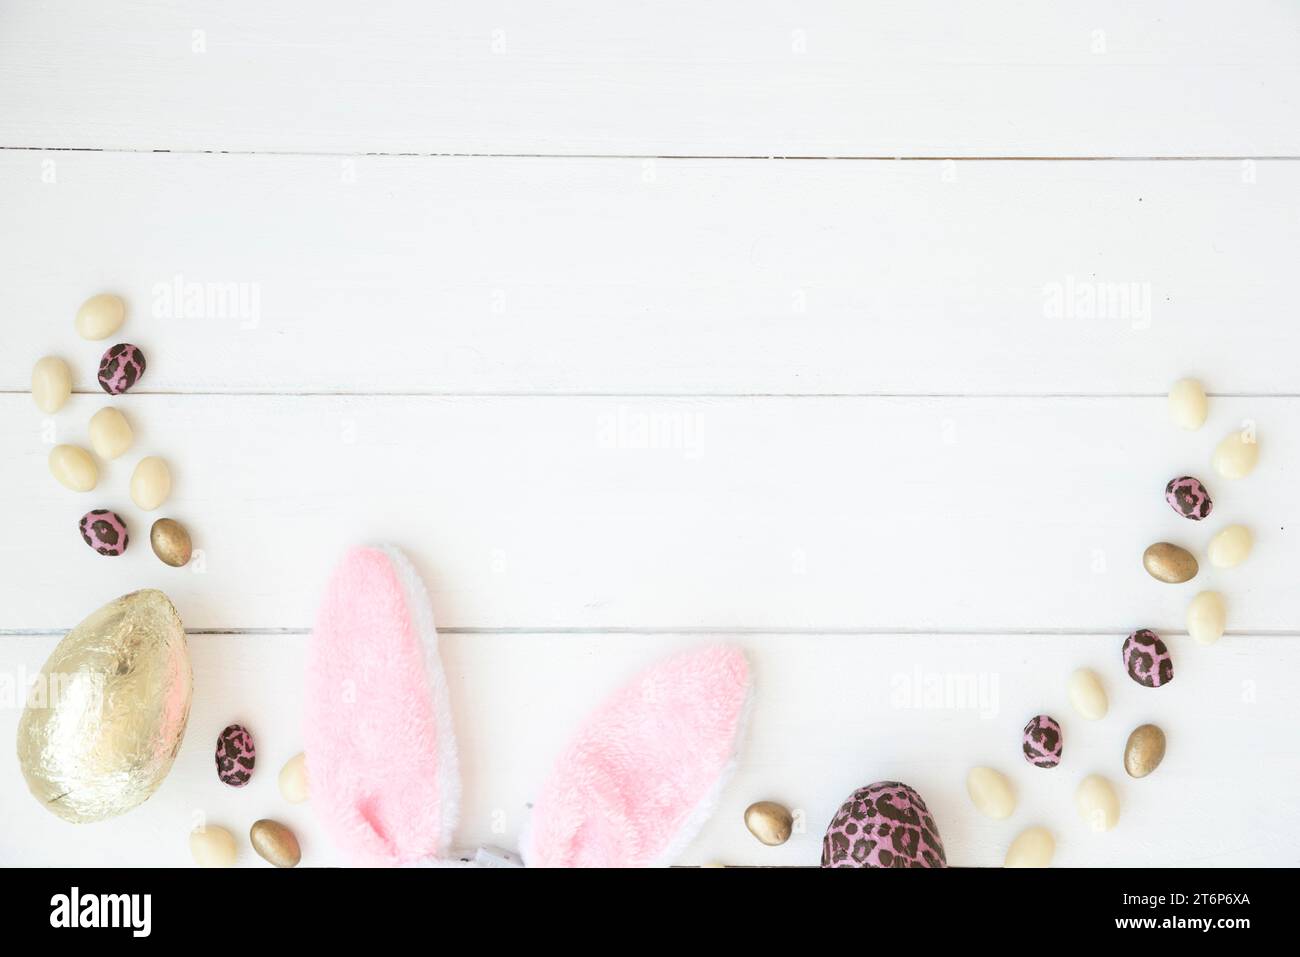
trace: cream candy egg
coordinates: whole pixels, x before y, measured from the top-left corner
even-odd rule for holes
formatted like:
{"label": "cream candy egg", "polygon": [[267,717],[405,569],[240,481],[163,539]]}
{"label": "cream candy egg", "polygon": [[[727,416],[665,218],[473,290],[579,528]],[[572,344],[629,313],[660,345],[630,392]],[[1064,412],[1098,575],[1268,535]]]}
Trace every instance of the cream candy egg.
{"label": "cream candy egg", "polygon": [[1208,558],[1212,565],[1218,568],[1231,568],[1244,562],[1251,552],[1253,545],[1253,537],[1248,529],[1240,525],[1232,525],[1223,529],[1212,538],[1207,549]]}
{"label": "cream candy egg", "polygon": [[986,767],[975,767],[967,775],[967,789],[972,802],[979,811],[986,816],[995,819],[1005,819],[1014,812],[1016,805],[1016,795],[1011,783],[1007,777],[994,769]]}
{"label": "cream candy egg", "polygon": [[1067,691],[1071,704],[1080,715],[1089,720],[1098,720],[1105,717],[1108,710],[1108,698],[1098,676],[1089,669],[1079,669],[1071,674],[1068,682]]}
{"label": "cream candy egg", "polygon": [[85,339],[95,341],[104,339],[112,335],[123,323],[125,316],[125,304],[118,296],[106,293],[92,296],[83,303],[76,314],[75,327],[78,334]]}
{"label": "cream candy egg", "polygon": [[148,456],[138,463],[132,475],[130,483],[130,492],[133,502],[141,509],[147,511],[157,509],[167,500],[171,490],[171,478],[169,468],[164,460],[155,456]]}
{"label": "cream candy egg", "polygon": [[1213,591],[1205,591],[1198,594],[1189,605],[1187,613],[1187,628],[1190,636],[1201,645],[1208,645],[1217,642],[1222,636],[1226,628],[1226,609],[1224,599],[1220,593]]}
{"label": "cream candy egg", "polygon": [[65,361],[55,356],[47,356],[40,359],[33,368],[31,386],[33,399],[38,408],[44,413],[51,414],[60,410],[70,397],[72,389],[72,379],[70,370]]}
{"label": "cream candy egg", "polygon": [[133,431],[126,419],[120,411],[112,407],[106,407],[101,409],[92,416],[88,428],[91,445],[96,454],[106,460],[113,460],[128,450],[133,442]]}
{"label": "cream candy egg", "polygon": [[823,840],[821,864],[822,868],[892,868],[897,867],[942,868],[947,866],[945,853],[938,829],[922,797],[911,786],[895,781],[881,781],[858,789],[842,804],[829,825]]}
{"label": "cream candy egg", "polygon": [[1182,429],[1193,430],[1199,429],[1207,417],[1208,403],[1203,387],[1196,379],[1185,378],[1175,382],[1168,395],[1168,410],[1173,423]]}
{"label": "cream candy egg", "polygon": [[224,828],[209,825],[192,831],[189,841],[192,856],[197,866],[205,868],[222,868],[234,866],[237,854],[236,845],[233,834]]}
{"label": "cream candy egg", "polygon": [[93,490],[98,483],[98,469],[91,455],[80,447],[65,444],[56,446],[49,452],[48,465],[52,474],[59,483],[72,491],[85,492]]}
{"label": "cream candy egg", "polygon": [[1236,479],[1248,476],[1258,464],[1259,446],[1253,431],[1240,430],[1231,433],[1222,440],[1213,452],[1212,464],[1216,472],[1225,478]]}
{"label": "cream candy egg", "polygon": [[1055,841],[1050,831],[1043,827],[1038,826],[1027,829],[1019,834],[1009,847],[1005,859],[1004,868],[1044,868],[1049,866],[1055,850]]}
{"label": "cream candy egg", "polygon": [[306,763],[305,754],[300,753],[286,763],[279,774],[278,783],[279,789],[283,798],[290,803],[297,804],[308,800],[310,789]]}
{"label": "cream candy egg", "polygon": [[1081,818],[1094,832],[1103,832],[1111,830],[1117,825],[1120,814],[1119,800],[1112,784],[1103,776],[1093,774],[1083,780],[1076,791],[1076,807]]}

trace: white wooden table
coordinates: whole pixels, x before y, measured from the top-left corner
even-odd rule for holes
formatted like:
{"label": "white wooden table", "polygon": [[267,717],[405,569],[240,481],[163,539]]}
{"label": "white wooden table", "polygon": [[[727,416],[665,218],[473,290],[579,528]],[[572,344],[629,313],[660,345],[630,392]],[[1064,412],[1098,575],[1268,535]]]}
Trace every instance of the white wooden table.
{"label": "white wooden table", "polygon": [[[12,0],[0,7],[1,436],[0,639],[0,864],[188,865],[187,831],[199,816],[242,833],[256,817],[277,816],[300,830],[307,864],[338,862],[308,809],[281,802],[274,774],[300,748],[304,645],[327,571],[348,544],[391,541],[410,553],[430,583],[441,628],[466,781],[459,844],[513,846],[530,796],[581,715],[642,664],[697,642],[734,639],[751,651],[758,691],[751,735],[720,809],[681,863],[816,864],[824,824],[853,787],[887,777],[913,783],[932,805],[954,865],[998,865],[1012,836],[1033,823],[1055,830],[1062,865],[1296,864],[1300,859],[1300,590],[1295,587],[1300,404],[1295,276],[1300,247],[1300,13],[1291,2],[1200,3],[934,2],[486,3]],[[25,791],[13,754],[14,694],[64,632],[106,599],[148,585],[168,591],[191,629],[196,681],[191,727],[174,772],[147,805],[110,822],[74,828],[43,812]],[[85,442],[87,418],[107,402],[92,378],[101,345],[76,339],[71,316],[84,297],[110,289],[130,303],[124,336],[148,354],[143,384],[118,403],[137,427],[137,448],[85,496],[57,487],[45,467],[50,442]],[[142,541],[149,523],[126,497],[128,470],[142,453],[165,455],[177,480],[167,511],[191,526],[203,559],[184,571],[162,567]],[[1168,537],[1198,549],[1228,521],[1250,524],[1258,542],[1249,564],[1175,587],[1154,584],[1138,562],[1146,543]],[[1177,680],[1158,692],[1137,687],[1119,665],[1122,636],[1144,625],[1170,637]],[[234,720],[250,726],[259,742],[259,774],[239,793],[217,783],[211,757],[218,730]],[[1247,481],[1211,481],[1211,447],[1246,418],[1258,424],[1263,460]],[[104,561],[79,542],[74,523],[91,506],[121,509],[138,541],[123,559]],[[62,413],[43,418],[26,394],[32,362],[52,352],[74,365],[78,392]],[[1073,787],[1092,771],[1117,782],[1124,814],[1116,832],[1091,835],[1073,810]],[[963,789],[971,764],[1002,768],[1021,793],[1012,820],[978,818]],[[762,798],[799,808],[807,827],[783,848],[763,848],[743,829],[741,809]],[[1181,375],[1199,375],[1215,395],[1205,429],[1183,434],[1168,424],[1162,394]],[[1209,649],[1184,636],[1185,602],[1207,586],[1229,596],[1230,635]],[[1018,755],[1021,725],[1042,710],[1065,724],[1067,762],[1048,773]],[[1169,757],[1150,779],[1126,779],[1120,757],[1128,731],[1147,720],[1167,730]],[[1216,513],[1202,528],[1180,520],[1161,501],[1165,481],[1190,471],[1213,485]],[[1064,681],[1080,665],[1104,676],[1113,712],[1093,725],[1070,713]]]}

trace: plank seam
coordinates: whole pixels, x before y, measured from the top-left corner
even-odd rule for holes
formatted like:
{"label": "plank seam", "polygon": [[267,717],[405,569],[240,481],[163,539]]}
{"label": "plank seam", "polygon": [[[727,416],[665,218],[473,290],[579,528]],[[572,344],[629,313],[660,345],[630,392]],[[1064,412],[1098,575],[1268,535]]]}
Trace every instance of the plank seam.
{"label": "plank seam", "polygon": [[[196,397],[333,398],[514,398],[687,399],[954,399],[1043,400],[1068,399],[1131,400],[1166,399],[1166,392],[977,392],[706,392],[674,391],[651,392],[553,391],[447,391],[423,390],[345,391],[296,390],[273,391],[261,390],[164,390],[132,389],[131,396]],[[1249,399],[1299,399],[1300,392],[1244,392],[1206,392],[1208,398]],[[31,390],[20,388],[0,388],[0,397],[29,395]],[[71,394],[103,397],[101,390],[78,388]]]}
{"label": "plank seam", "polygon": [[98,147],[1,145],[0,151],[27,152],[74,152],[120,154],[167,154],[191,156],[210,155],[292,157],[330,157],[512,159],[539,159],[732,161],[857,162],[1182,162],[1289,161],[1300,160],[1300,155],[1285,154],[1125,155],[1083,155],[1027,156],[1005,155],[949,156],[940,154],[884,155],[748,154],[596,153],[445,152],[250,150],[139,148],[102,148]]}
{"label": "plank seam", "polygon": [[[1128,625],[1096,628],[1032,628],[944,629],[836,627],[822,628],[733,628],[674,626],[648,628],[640,627],[570,627],[556,626],[534,627],[451,627],[438,629],[440,635],[489,636],[514,636],[531,635],[589,637],[610,635],[651,637],[664,636],[724,637],[728,636],[811,637],[1000,637],[1004,638],[1027,637],[1091,637],[1106,638],[1129,633],[1132,629]],[[307,637],[313,630],[307,626],[271,627],[195,628],[186,630],[189,637]],[[1300,631],[1281,629],[1224,631],[1224,637],[1300,639]],[[0,638],[47,638],[64,636],[73,626],[64,628],[42,629],[0,629]],[[1160,633],[1167,636],[1187,637],[1187,630],[1160,629]]]}

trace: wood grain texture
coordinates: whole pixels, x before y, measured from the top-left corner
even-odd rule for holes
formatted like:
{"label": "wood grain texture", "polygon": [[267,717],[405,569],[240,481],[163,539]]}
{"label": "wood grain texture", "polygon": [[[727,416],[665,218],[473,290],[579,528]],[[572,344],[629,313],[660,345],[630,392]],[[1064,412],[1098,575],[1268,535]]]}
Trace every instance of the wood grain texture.
{"label": "wood grain texture", "polygon": [[75,339],[71,318],[84,297],[111,288],[127,298],[131,316],[122,332],[146,348],[151,364],[141,389],[167,391],[503,393],[1162,394],[1174,378],[1195,373],[1220,392],[1300,392],[1294,361],[1300,333],[1291,321],[1292,265],[1300,256],[1300,163],[859,163],[498,159],[184,156],[20,152],[0,155],[0,205],[21,228],[0,232],[0,258],[21,281],[0,286],[0,308],[10,317],[0,387],[25,391],[37,355],[74,354],[79,387],[93,389],[95,350]]}
{"label": "wood grain texture", "polygon": [[[734,638],[750,651],[758,687],[752,735],[720,809],[680,863],[816,864],[823,826],[853,788],[884,777],[909,781],[930,801],[954,865],[998,865],[1016,832],[1040,823],[1057,833],[1059,865],[1285,865],[1300,859],[1294,695],[1300,661],[1294,506],[1300,402],[1292,278],[1300,231],[1300,14],[1286,2],[1121,4],[903,2],[521,3],[311,0],[185,4],[15,0],[0,7],[0,319],[0,443],[10,451],[0,472],[0,745],[18,721],[14,698],[65,630],[104,601],[143,586],[167,590],[191,630],[197,684],[191,728],[175,771],[146,806],[111,823],[73,828],[40,811],[23,788],[11,746],[0,753],[1,864],[189,865],[185,833],[204,818],[244,836],[255,818],[280,817],[300,832],[308,865],[339,863],[309,812],[279,801],[274,774],[299,748],[304,645],[328,570],[347,545],[386,540],[406,549],[428,582],[439,621],[466,777],[460,844],[514,847],[530,796],[581,716],[636,669],[681,646]],[[53,442],[85,442],[89,416],[107,403],[92,375],[105,344],[77,340],[71,318],[83,298],[110,289],[129,301],[122,337],[144,348],[150,367],[138,391],[115,401],[137,430],[137,445],[85,496],[57,487],[44,464]],[[186,570],[157,563],[126,484],[143,454],[171,462],[176,492],[162,511],[188,524],[200,553]],[[1234,521],[1254,530],[1257,550],[1243,567],[1164,587],[1141,571],[1141,549],[1162,538],[1202,551],[1214,531]],[[1142,625],[1171,636],[1177,681],[1154,692],[1131,683],[1119,667],[1122,635]],[[259,738],[260,773],[244,792],[219,786],[211,762],[217,730],[243,720]],[[1073,787],[1093,771],[1115,780],[1125,810],[1115,834],[1091,836],[1074,815]],[[963,789],[973,763],[1008,772],[1022,803],[1009,822],[978,819]],[[26,394],[32,363],[49,353],[71,362],[79,392],[57,416],[41,416]],[[1256,475],[1228,484],[1208,469],[1213,444],[1245,422],[1257,427],[1263,456]],[[1018,753],[1020,728],[1042,710],[1066,726],[1066,764],[1050,773],[1030,768]],[[742,828],[742,808],[764,798],[798,808],[803,828],[784,848],[762,848]],[[1230,635],[1210,649],[1182,637],[1186,601],[1204,587],[1226,594]],[[74,527],[93,506],[121,510],[135,539],[123,559],[94,556]],[[1120,757],[1129,729],[1150,720],[1167,730],[1170,754],[1151,779],[1127,780]],[[1204,430],[1177,432],[1160,397],[1182,375],[1199,375],[1215,395]],[[1063,682],[1080,665],[1102,673],[1114,706],[1106,721],[1085,725],[1067,711]],[[1178,518],[1162,501],[1166,480],[1187,473],[1207,481],[1217,507],[1202,526]]]}
{"label": "wood grain texture", "polygon": [[[13,452],[0,477],[0,500],[25,504],[10,514],[0,562],[24,573],[0,577],[0,603],[10,629],[64,628],[76,623],[76,609],[152,584],[173,594],[190,628],[310,627],[328,569],[347,545],[365,541],[397,543],[414,556],[434,594],[440,624],[460,628],[625,628],[979,631],[1179,629],[1195,591],[1214,586],[1228,595],[1232,629],[1294,632],[1300,609],[1292,573],[1296,557],[1293,482],[1300,469],[1291,436],[1300,424],[1300,399],[1216,399],[1211,420],[1195,434],[1171,426],[1162,399],[950,399],[734,398],[632,400],[599,397],[127,396],[115,401],[139,431],[133,452],[104,467],[99,489],[78,495],[54,483],[45,464],[51,442],[84,442],[85,422],[108,398],[78,394],[58,416],[46,420],[25,395],[0,396],[0,442]],[[1258,542],[1246,565],[1222,572],[1208,567],[1186,586],[1161,586],[1141,569],[1141,551],[1154,540],[1181,542],[1202,556],[1212,532],[1232,522],[1251,526]],[[1262,460],[1255,475],[1231,483],[1210,473],[1209,457],[1218,439],[1248,420],[1256,427]],[[76,520],[92,507],[114,508],[125,517],[136,541],[122,558],[100,557],[80,541]],[[145,454],[162,455],[173,467],[173,496],[157,514],[142,513],[126,496],[130,469]],[[188,525],[203,561],[180,571],[159,564],[145,542],[149,522],[165,514]],[[1180,517],[1163,501],[1166,481],[1183,473],[1203,476],[1217,502],[1213,516],[1199,524]]]}
{"label": "wood grain texture", "polygon": [[359,7],[343,0],[177,5],[156,0],[102,6],[66,0],[20,0],[0,11],[0,145],[17,146],[239,151],[786,156],[1113,156],[1295,155],[1300,152],[1300,128],[1286,121],[1300,101],[1300,34],[1295,6],[1278,0],[1244,0],[1226,17],[1220,5],[1162,0],[1136,8],[1115,0],[1087,5],[999,0],[990,3],[824,0],[819,2],[605,3],[589,0],[556,4],[387,2]]}
{"label": "wood grain texture", "polygon": [[[1175,637],[1176,680],[1159,690],[1143,689],[1123,675],[1117,635],[969,637],[932,635],[830,636],[752,635],[739,637],[754,667],[756,700],[743,758],[713,817],[679,863],[816,865],[821,835],[840,801],[857,787],[878,779],[902,779],[920,790],[935,814],[953,866],[998,866],[1012,837],[1030,825],[1044,825],[1057,835],[1057,866],[1147,865],[1192,866],[1293,864],[1300,855],[1292,811],[1300,795],[1300,758],[1293,735],[1267,732],[1293,719],[1292,689],[1300,678],[1300,642],[1233,636],[1208,649]],[[282,820],[299,831],[306,866],[339,862],[307,806],[289,806],[278,795],[275,779],[283,762],[300,750],[305,637],[193,636],[196,685],[190,727],[176,766],[158,793],[139,809],[109,822],[73,827],[40,810],[24,788],[11,747],[0,749],[0,816],[24,826],[0,829],[0,862],[47,864],[55,848],[61,864],[188,866],[187,832],[201,819],[229,828],[240,838],[240,864],[262,865],[247,846],[247,827],[261,816]],[[442,643],[463,766],[464,790],[458,845],[515,847],[527,806],[551,764],[584,715],[620,683],[661,655],[714,638],[685,635],[521,635],[445,635]],[[217,733],[230,721],[242,721],[256,736],[259,765],[249,786],[236,791],[218,783],[212,761]],[[1013,779],[1019,809],[1004,822],[980,818],[965,793],[965,772],[975,763],[996,767]],[[1093,835],[1075,813],[1073,791],[1092,772],[1108,775],[1120,793],[1123,815],[1115,832]],[[778,800],[801,812],[802,831],[780,848],[762,847],[742,826],[743,807],[760,799]],[[1029,717],[1046,710],[1064,726],[1065,762],[1055,770],[1032,769],[1019,753],[1021,728]],[[1143,722],[1157,722],[1168,732],[1168,755],[1153,776],[1135,782],[1122,771],[1122,750],[1129,730]],[[1103,675],[1112,710],[1101,722],[1086,722],[1068,710],[1065,679],[1079,665]],[[0,642],[0,679],[39,668],[54,638],[13,638]],[[18,711],[0,708],[0,738],[11,738]]]}

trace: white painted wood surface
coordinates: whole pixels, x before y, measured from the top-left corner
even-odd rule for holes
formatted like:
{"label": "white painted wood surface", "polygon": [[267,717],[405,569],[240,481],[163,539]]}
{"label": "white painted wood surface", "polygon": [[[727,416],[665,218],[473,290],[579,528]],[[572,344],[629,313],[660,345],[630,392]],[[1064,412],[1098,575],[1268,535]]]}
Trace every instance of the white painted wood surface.
{"label": "white painted wood surface", "polygon": [[[467,776],[460,843],[513,845],[528,799],[580,716],[641,665],[694,642],[736,639],[751,652],[759,695],[743,763],[717,814],[681,862],[815,864],[824,823],[852,788],[882,777],[909,780],[930,800],[955,865],[995,865],[1023,826],[1051,826],[1065,865],[1293,864],[1300,860],[1300,767],[1292,737],[1300,664],[1294,504],[1300,401],[1292,272],[1300,246],[1300,15],[1290,3],[1124,5],[899,3],[505,4],[102,4],[55,0],[0,6],[0,442],[11,452],[0,474],[0,743],[18,721],[12,697],[64,631],[105,600],[141,586],[164,587],[191,627],[197,686],[191,730],[174,773],[144,808],[105,824],[74,828],[40,811],[24,790],[11,747],[0,750],[0,864],[188,865],[185,837],[197,814],[239,832],[263,815],[292,822],[313,865],[338,862],[309,814],[278,799],[274,773],[300,746],[303,648],[327,569],[348,543],[391,540],[409,551],[431,584]],[[125,295],[132,313],[121,336],[144,347],[151,365],[139,390],[115,402],[138,428],[138,446],[87,496],[58,488],[44,466],[53,441],[84,442],[87,418],[108,402],[92,381],[99,345],[76,340],[70,318],[83,297],[107,288]],[[145,452],[171,460],[177,489],[166,510],[192,527],[202,561],[178,572],[154,561],[126,490],[130,467]],[[1166,537],[1198,550],[1228,521],[1248,523],[1259,541],[1248,565],[1175,588],[1152,583],[1138,565],[1145,544]],[[1118,643],[1138,625],[1171,635],[1178,679],[1152,692],[1123,676]],[[240,719],[258,735],[261,771],[245,792],[222,788],[209,765],[217,730]],[[1118,782],[1125,811],[1115,834],[1089,835],[1073,813],[1073,786],[1096,770]],[[1022,805],[1010,822],[980,820],[964,795],[964,772],[981,762],[1013,776]],[[72,362],[80,392],[58,416],[42,417],[25,393],[32,362],[50,352]],[[744,805],[770,797],[802,810],[807,829],[779,850],[760,847],[740,824]],[[122,510],[137,540],[125,558],[105,562],[79,542],[76,518],[100,505]],[[1213,444],[1247,420],[1260,430],[1261,468],[1241,483],[1210,481]],[[1161,394],[1180,374],[1200,375],[1215,394],[1208,426],[1190,435],[1167,424]],[[1204,586],[1227,594],[1231,634],[1211,649],[1182,637],[1184,603]],[[1041,709],[1065,723],[1067,763],[1043,773],[1019,758],[1020,727]],[[1119,761],[1128,730],[1150,719],[1168,731],[1170,756],[1151,779],[1128,781]],[[1096,725],[1074,719],[1064,699],[1064,677],[1083,664],[1105,676],[1114,711]],[[1164,482],[1187,472],[1211,482],[1217,509],[1203,528],[1180,520],[1161,502]]]}
{"label": "white painted wood surface", "polygon": [[1229,13],[1215,3],[1167,0],[1145,3],[1000,0],[975,5],[954,0],[763,0],[527,3],[309,0],[175,4],[161,0],[103,5],[70,0],[10,0],[0,22],[0,138],[23,146],[238,151],[782,156],[1121,156],[1290,155],[1300,151],[1300,129],[1293,122],[1300,69],[1300,12],[1288,0],[1238,0]]}
{"label": "white painted wood surface", "polygon": [[[1188,866],[1293,863],[1300,857],[1294,814],[1298,753],[1294,735],[1268,731],[1294,720],[1293,690],[1300,675],[1296,641],[1233,636],[1210,650],[1174,637],[1177,679],[1162,690],[1141,689],[1121,673],[1116,636],[1006,635],[993,644],[960,635],[780,635],[739,636],[755,665],[757,705],[739,769],[710,822],[680,863],[816,864],[822,832],[841,801],[859,785],[882,778],[907,780],[922,792],[939,822],[952,865],[999,866],[1010,840],[1026,826],[1046,825],[1058,836],[1058,865]],[[3,819],[22,825],[0,829],[0,859],[119,866],[140,863],[187,866],[189,829],[202,819],[242,834],[259,817],[272,816],[294,826],[303,842],[305,864],[340,863],[307,806],[287,805],[274,782],[281,764],[300,749],[304,636],[200,636],[192,638],[196,686],[190,729],[175,768],[155,797],[125,817],[75,828],[38,809],[21,788],[12,749],[0,750]],[[513,847],[530,801],[569,734],[611,688],[661,655],[715,636],[635,634],[445,636],[442,642],[465,778],[459,844]],[[215,779],[212,752],[219,731],[232,720],[243,720],[258,739],[259,766],[248,788],[232,790]],[[997,822],[978,816],[965,793],[965,772],[972,763],[998,767],[1012,779],[1020,801],[1013,818]],[[1120,792],[1123,811],[1116,831],[1094,835],[1074,811],[1073,790],[1090,773],[1107,774]],[[805,829],[780,848],[763,848],[743,829],[742,812],[755,799],[779,799],[801,813]],[[1045,710],[1060,717],[1065,735],[1065,762],[1053,771],[1031,768],[1019,753],[1020,731],[1028,717]],[[1130,729],[1146,721],[1158,721],[1169,733],[1168,757],[1155,775],[1137,782],[1124,776],[1121,750]],[[1103,721],[1090,723],[1069,712],[1065,679],[1079,665],[1103,674],[1113,710]],[[0,644],[0,666],[37,670],[56,639],[30,637]],[[242,840],[241,864],[262,864]]]}
{"label": "white painted wood surface", "polygon": [[[0,207],[24,227],[0,235],[0,260],[25,280],[0,289],[5,314],[24,318],[5,334],[24,360],[5,365],[3,387],[26,388],[28,354],[67,350],[67,318],[87,295],[112,287],[131,302],[131,330],[155,361],[143,389],[172,391],[737,393],[1156,394],[1190,371],[1225,392],[1295,392],[1294,357],[1300,350],[1300,327],[1291,321],[1293,264],[1300,258],[1300,165],[1291,162],[1005,163],[641,160],[173,155],[20,151],[0,155]],[[78,364],[79,383],[95,389],[92,367]]]}
{"label": "white painted wood surface", "polygon": [[[1293,571],[1297,522],[1291,487],[1300,467],[1292,437],[1300,427],[1300,398],[1219,399],[1212,420],[1193,436],[1168,423],[1164,399],[794,398],[631,399],[626,397],[133,396],[111,401],[102,395],[78,395],[48,424],[25,395],[0,396],[2,446],[14,450],[0,486],[0,500],[33,503],[10,516],[0,552],[5,567],[41,570],[0,579],[0,602],[13,629],[66,629],[101,601],[148,584],[169,592],[190,628],[309,628],[329,569],[349,543],[394,542],[410,552],[430,584],[441,625],[458,628],[1013,631],[1129,631],[1136,627],[1182,628],[1185,602],[1200,588],[1215,586],[1230,597],[1234,630],[1293,631],[1300,609]],[[78,518],[94,506],[119,510],[142,547],[150,519],[129,501],[129,471],[144,454],[162,454],[173,466],[173,495],[163,510],[190,526],[203,563],[180,571],[160,565],[146,546],[110,562],[85,547],[75,530]],[[112,403],[139,425],[136,450],[104,468],[99,488],[79,495],[56,485],[47,471],[48,440],[85,444],[85,424],[96,409]],[[1160,586],[1141,568],[1141,551],[1154,540],[1179,541],[1201,554],[1213,532],[1234,521],[1251,526],[1258,540],[1249,566],[1204,572],[1186,586]],[[1215,442],[1247,420],[1256,424],[1262,465],[1241,482],[1213,481],[1208,461]],[[1218,501],[1213,515],[1200,525],[1182,519],[1163,502],[1167,480],[1183,474],[1203,474]],[[72,585],[89,592],[81,603],[66,600]]]}

